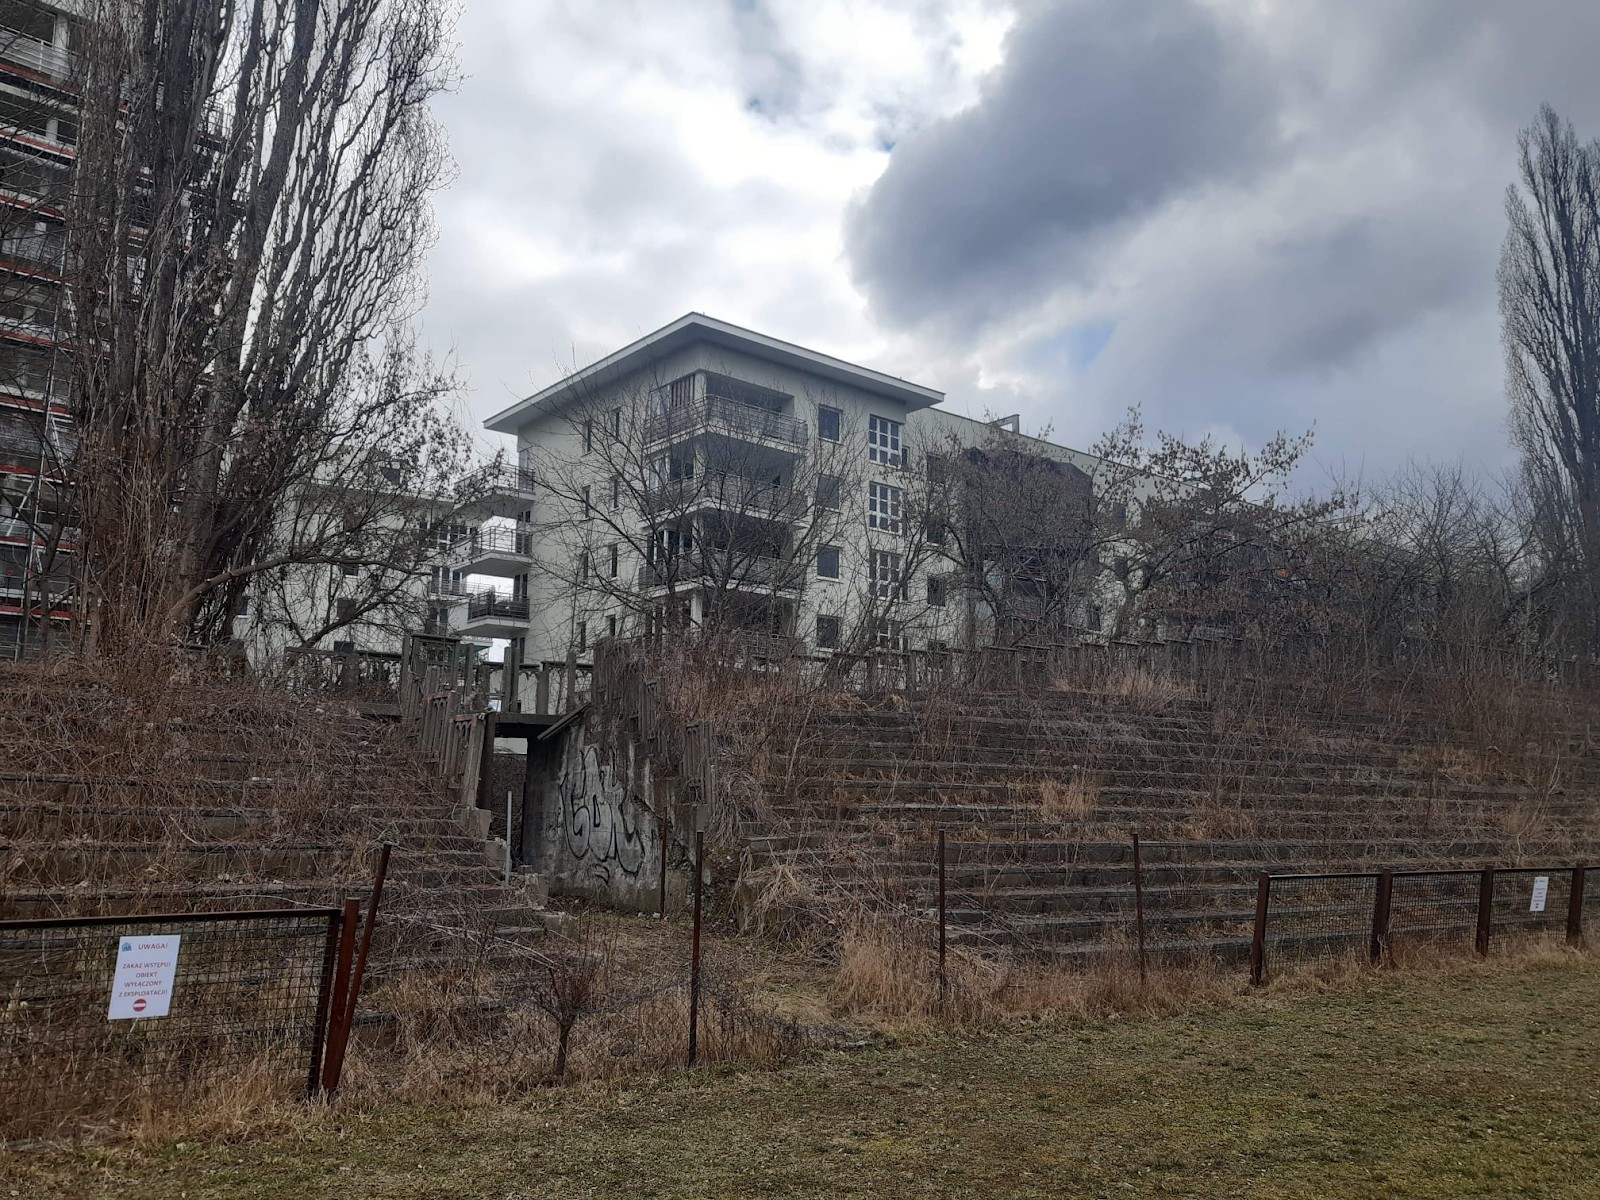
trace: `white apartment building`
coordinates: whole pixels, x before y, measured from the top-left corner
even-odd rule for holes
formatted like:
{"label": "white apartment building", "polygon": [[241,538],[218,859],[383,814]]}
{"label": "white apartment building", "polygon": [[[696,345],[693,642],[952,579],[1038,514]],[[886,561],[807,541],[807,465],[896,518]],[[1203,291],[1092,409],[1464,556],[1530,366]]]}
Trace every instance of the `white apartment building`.
{"label": "white apartment building", "polygon": [[663,623],[715,624],[743,637],[779,638],[817,652],[968,644],[992,635],[992,616],[951,588],[953,564],[945,530],[936,519],[943,466],[951,453],[1007,436],[1023,453],[1059,463],[1061,476],[1086,481],[1095,460],[1078,452],[945,411],[942,392],[692,312],[489,418],[487,428],[518,437],[518,468],[498,525],[484,524],[457,560],[469,593],[454,625],[465,636],[508,639],[516,662],[585,661],[597,638],[639,633]]}

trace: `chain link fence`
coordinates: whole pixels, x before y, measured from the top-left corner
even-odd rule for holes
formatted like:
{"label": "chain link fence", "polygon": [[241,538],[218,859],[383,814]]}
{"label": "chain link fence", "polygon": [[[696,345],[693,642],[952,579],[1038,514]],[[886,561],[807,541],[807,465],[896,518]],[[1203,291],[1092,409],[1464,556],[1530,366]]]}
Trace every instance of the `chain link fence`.
{"label": "chain link fence", "polygon": [[342,913],[329,907],[258,912],[71,918],[0,923],[0,1139],[36,1136],[83,1122],[113,1120],[153,1101],[169,1108],[218,1080],[259,1080],[267,1090],[313,1092],[326,1031]]}

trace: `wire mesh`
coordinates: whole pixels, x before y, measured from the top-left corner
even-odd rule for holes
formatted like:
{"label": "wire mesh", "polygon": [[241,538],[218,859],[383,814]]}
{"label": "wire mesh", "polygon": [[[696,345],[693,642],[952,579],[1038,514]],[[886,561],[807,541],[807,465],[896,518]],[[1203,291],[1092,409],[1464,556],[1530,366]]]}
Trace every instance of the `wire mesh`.
{"label": "wire mesh", "polygon": [[1428,945],[1450,944],[1471,950],[1476,934],[1481,872],[1477,870],[1397,872],[1393,875],[1390,915],[1388,929],[1390,946],[1399,949]]}
{"label": "wire mesh", "polygon": [[[85,1119],[110,1120],[147,1100],[182,1101],[195,1087],[221,1080],[259,1079],[270,1089],[307,1087],[316,1047],[339,919],[337,909],[305,909],[259,913],[231,913],[0,923],[0,1126],[0,1137],[30,1136]],[[112,1020],[109,1015],[119,951],[126,943],[179,936],[168,1016]]]}
{"label": "wire mesh", "polygon": [[1367,956],[1370,951],[1371,924],[1379,877],[1376,872],[1333,875],[1271,876],[1264,944],[1264,966],[1267,971],[1290,964],[1346,956]]}
{"label": "wire mesh", "polygon": [[1496,870],[1493,882],[1491,953],[1496,946],[1514,945],[1520,939],[1542,935],[1565,935],[1572,878],[1571,868],[1532,867]]}

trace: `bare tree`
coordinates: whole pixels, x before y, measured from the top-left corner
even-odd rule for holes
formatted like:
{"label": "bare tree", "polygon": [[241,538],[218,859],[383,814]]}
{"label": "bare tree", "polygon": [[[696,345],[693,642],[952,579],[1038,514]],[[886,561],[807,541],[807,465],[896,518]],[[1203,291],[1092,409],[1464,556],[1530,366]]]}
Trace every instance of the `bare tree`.
{"label": "bare tree", "polygon": [[416,350],[410,323],[422,296],[419,268],[433,231],[427,197],[446,178],[447,156],[426,106],[450,80],[445,13],[433,0],[94,0],[81,27],[81,133],[70,208],[66,278],[72,294],[81,444],[75,462],[84,546],[84,580],[96,638],[108,647],[179,636],[210,642],[226,636],[249,578],[295,564],[346,563],[420,571],[431,548],[414,520],[417,496],[445,495],[464,472],[466,435],[441,405],[453,383]]}
{"label": "bare tree", "polygon": [[1513,433],[1524,462],[1529,488],[1537,497],[1547,569],[1562,577],[1579,609],[1584,638],[1591,647],[1600,644],[1600,143],[1580,143],[1573,129],[1546,104],[1535,123],[1519,136],[1519,183],[1509,187],[1506,200],[1508,227],[1499,270],[1499,290]]}

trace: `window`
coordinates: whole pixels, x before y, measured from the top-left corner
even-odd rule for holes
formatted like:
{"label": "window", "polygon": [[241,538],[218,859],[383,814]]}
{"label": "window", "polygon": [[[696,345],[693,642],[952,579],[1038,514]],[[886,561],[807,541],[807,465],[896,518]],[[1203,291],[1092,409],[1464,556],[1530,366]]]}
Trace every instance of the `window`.
{"label": "window", "polygon": [[836,546],[823,546],[818,549],[816,560],[816,572],[819,578],[830,579],[840,579],[840,548]]}
{"label": "window", "polygon": [[904,651],[909,647],[904,630],[904,623],[886,618],[879,618],[876,625],[876,644],[878,648],[893,651]]}
{"label": "window", "polygon": [[586,621],[579,621],[577,624],[577,649],[580,653],[587,650],[587,625]]}
{"label": "window", "polygon": [[622,432],[622,409],[616,406],[611,413],[611,433],[614,440],[620,440]]}
{"label": "window", "polygon": [[611,480],[610,503],[613,509],[619,506],[621,497],[621,481],[620,476],[614,475]]}
{"label": "window", "polygon": [[1112,505],[1112,519],[1114,524],[1119,528],[1126,527],[1128,519],[1128,509],[1126,503],[1118,502]]}
{"label": "window", "polygon": [[815,645],[821,649],[837,649],[840,643],[841,629],[841,622],[839,616],[825,615],[819,614],[816,619]]}
{"label": "window", "polygon": [[582,489],[582,504],[583,516],[587,518],[592,516],[592,506],[591,487],[586,484]]}
{"label": "window", "polygon": [[594,423],[592,418],[585,420],[583,430],[584,453],[592,452],[593,446]]}
{"label": "window", "polygon": [[937,483],[942,482],[947,478],[947,472],[944,454],[930,452],[926,454],[926,476],[929,481]]}
{"label": "window", "polygon": [[837,510],[842,507],[843,481],[840,477],[819,473],[816,489],[816,504],[820,509]]}
{"label": "window", "polygon": [[248,616],[250,609],[250,598],[247,594],[240,597],[237,613],[238,616]]}
{"label": "window", "polygon": [[903,490],[899,487],[871,482],[869,486],[869,528],[896,534],[901,533]]}
{"label": "window", "polygon": [[619,573],[619,565],[620,561],[619,548],[618,544],[611,544],[609,548],[609,577],[613,579],[617,578]]}
{"label": "window", "polygon": [[527,598],[528,590],[528,574],[520,574],[513,577],[512,584],[512,599],[517,600],[523,600]]}
{"label": "window", "polygon": [[907,594],[905,581],[902,577],[900,553],[875,550],[870,554],[872,594],[877,598],[890,600],[905,599]]}
{"label": "window", "polygon": [[435,595],[459,595],[462,591],[462,571],[458,569],[452,569],[442,566],[433,566],[431,574],[431,588]]}
{"label": "window", "polygon": [[945,580],[931,576],[927,579],[927,602],[930,607],[946,607],[947,597]]}
{"label": "window", "polygon": [[337,598],[335,612],[337,619],[342,620],[352,619],[355,614],[355,601],[351,598]]}
{"label": "window", "polygon": [[589,578],[589,554],[587,550],[583,550],[579,552],[579,579],[586,582]]}
{"label": "window", "polygon": [[946,539],[947,530],[945,520],[939,517],[930,517],[925,520],[924,529],[925,539],[929,545],[942,546]]}
{"label": "window", "polygon": [[345,654],[354,653],[355,645],[353,641],[349,640],[336,640],[333,644],[333,649],[335,653],[341,653]]}
{"label": "window", "polygon": [[342,574],[346,577],[353,577],[357,575],[359,571],[359,567],[357,563],[351,562],[345,562],[341,564]]}
{"label": "window", "polygon": [[841,440],[842,416],[841,411],[835,408],[824,406],[818,406],[817,429],[819,439],[836,442]]}
{"label": "window", "polygon": [[1101,606],[1097,604],[1091,604],[1088,609],[1087,616],[1087,624],[1090,631],[1098,632],[1102,630],[1103,618],[1103,612]]}
{"label": "window", "polygon": [[903,465],[902,448],[902,423],[874,415],[869,417],[869,460],[897,467]]}
{"label": "window", "polygon": [[613,614],[608,616],[607,620],[608,636],[615,638],[618,632],[618,620],[617,616]]}

